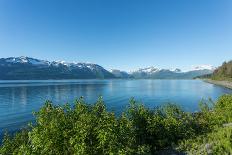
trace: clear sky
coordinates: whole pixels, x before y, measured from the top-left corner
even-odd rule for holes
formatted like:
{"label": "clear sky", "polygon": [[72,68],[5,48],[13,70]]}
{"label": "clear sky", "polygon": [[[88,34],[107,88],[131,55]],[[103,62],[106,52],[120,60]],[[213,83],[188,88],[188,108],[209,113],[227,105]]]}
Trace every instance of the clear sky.
{"label": "clear sky", "polygon": [[91,62],[99,64],[108,69],[113,68],[124,70],[131,70],[142,67],[150,66],[154,66],[162,68],[177,68],[185,69],[193,65],[204,64],[220,65],[223,61],[232,59],[232,0],[78,0],[0,0],[0,57],[21,56],[27,56],[42,59],[87,62]]}

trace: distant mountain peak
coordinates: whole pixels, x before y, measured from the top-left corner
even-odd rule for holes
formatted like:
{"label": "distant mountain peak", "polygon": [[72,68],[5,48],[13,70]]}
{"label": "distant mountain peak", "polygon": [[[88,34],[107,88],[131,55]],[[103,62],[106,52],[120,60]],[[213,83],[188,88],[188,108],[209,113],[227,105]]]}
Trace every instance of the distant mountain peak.
{"label": "distant mountain peak", "polygon": [[174,72],[179,73],[177,72],[182,72],[181,69],[176,68],[166,69],[160,69],[156,67],[152,66],[148,67],[142,68],[140,68],[137,70],[131,71],[130,73],[140,72],[153,74],[154,73],[161,71],[167,71]]}
{"label": "distant mountain peak", "polygon": [[93,78],[91,79],[98,78],[115,78],[115,76],[111,73],[99,65],[95,64],[87,63],[71,63],[64,61],[51,61],[41,60],[24,56],[23,56],[18,57],[0,58],[0,79],[15,79],[13,80],[20,79],[75,79],[86,78],[88,79]]}
{"label": "distant mountain peak", "polygon": [[48,65],[49,63],[48,61],[42,60],[37,59],[24,56],[19,56],[21,57],[13,57],[5,58],[1,58],[1,60],[3,60],[7,63],[11,63],[15,64],[18,63],[25,64],[29,63],[27,64],[38,65]]}
{"label": "distant mountain peak", "polygon": [[202,65],[192,66],[192,69],[190,70],[213,70],[217,69],[213,66],[211,65],[207,65],[206,64]]}
{"label": "distant mountain peak", "polygon": [[149,73],[153,73],[159,71],[159,69],[153,66],[149,66],[151,67],[141,68],[136,72],[142,72]]}
{"label": "distant mountain peak", "polygon": [[17,58],[23,59],[27,59],[29,57],[24,56],[21,56]]}
{"label": "distant mountain peak", "polygon": [[5,58],[1,58],[1,60],[5,60],[5,62],[10,63],[20,63],[25,64],[29,63],[27,64],[38,65],[49,65],[56,66],[63,65],[69,67],[79,67],[77,66],[81,67],[85,66],[89,68],[91,68],[91,66],[95,66],[94,65],[99,67],[99,65],[92,63],[88,62],[84,63],[80,62],[67,62],[62,60],[58,60],[52,61],[42,60],[38,59],[25,56],[21,56],[19,57],[13,57]]}
{"label": "distant mountain peak", "polygon": [[176,68],[175,71],[176,72],[182,72],[181,69]]}
{"label": "distant mountain peak", "polygon": [[131,75],[136,78],[141,78],[150,79],[148,78],[155,79],[191,79],[195,77],[200,75],[204,75],[209,74],[213,72],[213,67],[204,65],[203,66],[199,66],[194,68],[194,70],[190,70],[190,71],[183,72],[179,69],[178,68],[168,69],[161,69],[154,67],[141,68],[136,71],[134,71],[130,72]]}
{"label": "distant mountain peak", "polygon": [[177,68],[173,68],[169,69],[165,69],[172,72],[180,73],[181,71],[182,73],[181,69]]}
{"label": "distant mountain peak", "polygon": [[177,68],[165,69],[161,69],[153,66],[142,68],[140,68],[137,70],[129,72],[122,71],[115,69],[108,71],[101,66],[97,64],[90,63],[72,62],[68,62],[60,60],[58,61],[50,61],[37,59],[24,56],[16,57],[0,58],[0,79],[54,79],[52,78],[59,79],[65,79],[72,78],[70,79],[81,78],[139,78],[168,79],[177,78],[181,79],[182,78],[194,78],[194,77],[208,74],[212,73],[215,68],[211,65],[200,65],[192,67],[192,70],[182,72],[181,70]]}

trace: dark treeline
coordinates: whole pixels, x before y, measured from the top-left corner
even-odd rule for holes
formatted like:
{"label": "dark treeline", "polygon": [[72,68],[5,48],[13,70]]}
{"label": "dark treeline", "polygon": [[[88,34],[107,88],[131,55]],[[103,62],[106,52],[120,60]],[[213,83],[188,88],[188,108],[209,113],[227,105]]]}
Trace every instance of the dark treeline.
{"label": "dark treeline", "polygon": [[216,69],[212,75],[212,79],[217,80],[232,80],[232,61],[228,61],[230,62],[224,62],[220,67]]}
{"label": "dark treeline", "polygon": [[195,77],[195,79],[197,78],[206,79],[219,80],[232,81],[232,59],[231,61],[225,62],[219,67],[216,69],[215,70],[212,74],[208,74],[200,76]]}
{"label": "dark treeline", "polygon": [[0,154],[22,154],[26,155],[35,154],[54,154],[58,155],[73,154],[87,155],[110,154],[154,154],[169,150],[173,150],[193,154],[206,154],[210,153],[217,154],[227,154],[232,153],[232,128],[229,126],[232,121],[232,95],[224,95],[215,103],[211,101],[202,101],[200,104],[200,111],[196,113],[192,113],[186,112],[176,105],[169,104],[151,109],[146,108],[132,99],[128,108],[118,117],[112,112],[107,111],[103,101],[101,98],[93,105],[86,104],[82,98],[76,101],[73,107],[68,104],[61,106],[54,105],[48,100],[40,111],[35,113],[36,123],[11,136],[6,133],[3,142],[2,146],[0,146]]}

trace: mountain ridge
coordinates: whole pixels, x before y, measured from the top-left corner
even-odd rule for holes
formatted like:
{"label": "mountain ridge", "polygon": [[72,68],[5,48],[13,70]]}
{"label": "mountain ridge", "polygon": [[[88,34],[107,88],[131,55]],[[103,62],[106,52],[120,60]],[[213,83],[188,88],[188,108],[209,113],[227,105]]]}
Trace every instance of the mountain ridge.
{"label": "mountain ridge", "polygon": [[0,61],[0,79],[5,80],[16,80],[21,79],[25,80],[32,79],[34,80],[39,79],[92,79],[115,78],[115,76],[111,73],[99,65],[90,63],[67,63],[63,61],[51,61],[41,60],[33,58],[27,57],[21,56],[23,57],[17,57],[1,58]]}
{"label": "mountain ridge", "polygon": [[200,76],[213,73],[213,72],[215,69],[214,67],[207,65],[203,65],[201,66],[197,66],[192,68],[192,70],[186,71],[180,71],[182,70],[177,68],[171,69],[160,69],[156,67],[150,66],[152,67],[141,68],[137,70],[129,72],[135,78],[142,79],[140,78],[151,79],[192,79],[198,76]]}
{"label": "mountain ridge", "polygon": [[206,65],[196,67],[189,71],[184,72],[177,68],[171,69],[160,69],[156,67],[152,66],[143,68],[133,71],[129,72],[123,71],[117,69],[113,69],[109,71],[97,64],[91,63],[70,62],[60,61],[52,61],[42,60],[24,56],[19,57],[0,58],[0,80],[16,80],[21,79],[19,80],[40,79],[108,79],[112,78],[112,79],[116,78],[145,79],[191,79],[195,77],[213,73],[214,68],[212,66]]}

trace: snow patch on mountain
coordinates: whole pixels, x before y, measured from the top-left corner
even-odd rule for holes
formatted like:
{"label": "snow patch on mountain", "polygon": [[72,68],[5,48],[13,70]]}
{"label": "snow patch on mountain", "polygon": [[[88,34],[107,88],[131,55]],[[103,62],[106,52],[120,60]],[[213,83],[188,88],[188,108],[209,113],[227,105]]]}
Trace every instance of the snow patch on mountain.
{"label": "snow patch on mountain", "polygon": [[181,73],[182,72],[181,69],[176,68],[173,68],[169,69],[165,69],[172,72]]}
{"label": "snow patch on mountain", "polygon": [[[48,66],[55,67],[59,67],[61,66],[66,67],[70,70],[80,69],[84,69],[88,70],[95,71],[103,69],[102,67],[96,64],[90,63],[72,62],[60,61],[49,61],[36,59],[23,56],[19,57],[15,57],[5,58],[0,59],[1,61],[1,66],[8,65],[16,64],[17,63],[28,64],[40,67],[44,67]],[[116,70],[112,70],[109,72],[116,74],[114,75],[128,74],[133,75],[131,74],[152,75],[166,72],[180,73],[178,74],[187,73],[192,71],[196,71],[207,70],[212,71],[216,69],[216,68],[211,65],[199,65],[195,66],[192,66],[190,70],[183,71],[177,68],[161,69],[153,66],[142,68],[138,68],[140,69],[128,72],[122,71],[115,69]]]}
{"label": "snow patch on mountain", "polygon": [[21,63],[24,64],[28,63],[34,65],[48,65],[49,63],[48,61],[36,59],[23,56],[19,57],[13,57],[7,58],[6,57],[5,62],[10,63],[15,63],[13,64],[17,63]]}
{"label": "snow patch on mountain", "polygon": [[216,68],[211,65],[199,65],[195,66],[192,66],[192,67],[191,71],[204,70],[215,70]]}
{"label": "snow patch on mountain", "polygon": [[137,70],[131,71],[129,72],[131,73],[138,72],[143,73],[141,72],[146,73],[154,73],[159,71],[159,69],[155,67],[151,66],[152,67],[141,68]]}
{"label": "snow patch on mountain", "polygon": [[161,69],[151,66],[152,67],[141,68],[137,70],[132,71],[128,72],[131,74],[136,73],[144,73],[151,74],[156,73],[162,71],[168,71],[177,73],[181,73],[182,71],[180,69],[176,68],[165,69]]}
{"label": "snow patch on mountain", "polygon": [[[45,66],[43,65],[57,67],[61,66],[65,66],[69,68],[70,69],[74,69],[76,68],[83,69],[87,68],[85,69],[95,70],[100,68],[101,69],[102,69],[99,65],[91,63],[87,63],[73,62],[69,63],[71,62],[61,61],[63,60],[54,61],[48,62],[50,61],[36,59],[23,56],[19,57],[2,58],[1,60],[9,65],[13,63],[14,64],[19,63],[24,64],[28,64],[40,67],[41,66]],[[5,64],[0,64],[3,65]]]}

